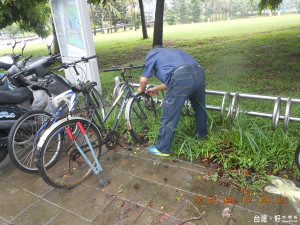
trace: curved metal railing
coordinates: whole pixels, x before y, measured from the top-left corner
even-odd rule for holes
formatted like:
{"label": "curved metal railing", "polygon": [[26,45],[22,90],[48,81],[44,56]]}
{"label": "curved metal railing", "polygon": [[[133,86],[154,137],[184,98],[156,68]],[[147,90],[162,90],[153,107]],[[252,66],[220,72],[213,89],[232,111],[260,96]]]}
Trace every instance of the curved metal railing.
{"label": "curved metal railing", "polygon": [[[279,120],[283,120],[283,122],[285,132],[288,128],[289,121],[295,121],[300,122],[300,117],[292,116],[290,115],[291,111],[291,107],[292,103],[296,103],[300,104],[300,98],[283,97],[277,96],[272,96],[253,94],[241,93],[235,92],[231,92],[212,90],[207,89],[206,92],[207,95],[217,95],[222,97],[222,101],[221,106],[206,105],[206,109],[220,111],[221,117],[225,119],[235,119],[241,111],[242,112],[247,115],[258,116],[272,118],[272,127],[275,129],[278,125]],[[273,113],[268,112],[264,112],[249,110],[241,110],[240,105],[240,99],[244,99],[265,100],[274,101]],[[120,77],[116,76],[115,79],[115,87],[113,93],[114,97],[118,96],[118,93],[122,90],[123,84],[121,81]],[[184,107],[183,114],[189,116],[194,116],[190,109],[191,108],[190,104],[187,100]],[[162,105],[162,99],[158,99],[158,94],[154,99],[158,110]],[[286,106],[284,115],[280,115],[281,105],[282,102],[286,102]],[[138,87],[141,86],[137,83],[130,83],[134,87]],[[156,85],[147,85],[147,89]],[[164,94],[162,91],[161,95],[163,98]],[[226,104],[228,100],[230,104]]]}

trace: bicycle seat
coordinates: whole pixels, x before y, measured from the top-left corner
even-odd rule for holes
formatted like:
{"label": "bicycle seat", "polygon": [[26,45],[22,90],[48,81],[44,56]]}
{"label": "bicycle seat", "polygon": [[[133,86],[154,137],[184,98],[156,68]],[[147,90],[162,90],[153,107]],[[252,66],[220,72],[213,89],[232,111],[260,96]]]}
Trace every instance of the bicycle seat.
{"label": "bicycle seat", "polygon": [[92,81],[85,83],[83,86],[84,89],[87,93],[88,91],[91,87],[98,85],[97,84],[96,82],[90,82]]}
{"label": "bicycle seat", "polygon": [[30,98],[31,103],[33,99],[33,95],[31,91],[24,87],[20,87],[13,90],[0,90],[0,96],[1,96],[0,100],[0,104],[16,104],[21,103],[27,99]]}

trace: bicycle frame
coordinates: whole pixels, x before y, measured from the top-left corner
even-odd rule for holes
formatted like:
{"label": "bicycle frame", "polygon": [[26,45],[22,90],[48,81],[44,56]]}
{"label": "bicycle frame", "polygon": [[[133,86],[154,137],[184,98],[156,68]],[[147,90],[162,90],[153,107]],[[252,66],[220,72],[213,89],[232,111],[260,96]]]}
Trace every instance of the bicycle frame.
{"label": "bicycle frame", "polygon": [[[68,110],[69,112],[73,110],[75,108],[76,102],[77,97],[78,93],[71,91],[73,90],[69,90],[65,92],[64,92],[57,96],[52,99],[53,104],[57,107],[61,104],[59,103],[65,102],[67,103],[69,110]],[[58,114],[59,116],[62,112],[63,107],[60,107],[53,115],[52,119],[49,119],[51,120],[45,122],[42,126],[34,135],[31,139],[30,141],[33,142],[38,135],[46,128],[48,127],[49,122],[51,122],[51,126],[56,123],[58,119]]]}
{"label": "bicycle frame", "polygon": [[[111,114],[117,104],[117,103],[121,98],[123,95],[125,93],[119,110],[115,121],[110,131],[115,131],[116,128],[119,120],[126,104],[127,100],[131,97],[135,98],[136,100],[136,95],[131,92],[130,86],[127,81],[126,83],[125,81],[125,88],[121,92],[109,110],[109,111],[103,120],[100,117],[99,113],[95,109],[92,115],[92,121],[95,113],[98,120],[100,123],[102,129],[106,130],[105,123]],[[138,102],[138,105],[141,110],[142,108]],[[90,101],[90,96],[88,95],[87,95],[89,99]]]}

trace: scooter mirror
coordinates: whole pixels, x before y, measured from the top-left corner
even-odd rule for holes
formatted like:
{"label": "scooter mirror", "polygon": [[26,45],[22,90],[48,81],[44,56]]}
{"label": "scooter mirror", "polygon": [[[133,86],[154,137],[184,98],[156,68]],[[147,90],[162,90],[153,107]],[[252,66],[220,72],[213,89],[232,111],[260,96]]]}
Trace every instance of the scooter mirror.
{"label": "scooter mirror", "polygon": [[4,56],[0,57],[0,63],[11,64],[12,65],[14,63],[12,58],[8,56]]}
{"label": "scooter mirror", "polygon": [[55,36],[51,35],[47,37],[46,42],[47,46],[51,46],[53,42],[54,37]]}
{"label": "scooter mirror", "polygon": [[11,47],[14,48],[15,47],[17,42],[16,41],[15,39],[11,41]]}
{"label": "scooter mirror", "polygon": [[51,35],[47,37],[46,42],[48,49],[48,54],[51,55],[51,48],[53,41],[54,37],[55,36]]}
{"label": "scooter mirror", "polygon": [[13,55],[14,53],[14,49],[16,45],[16,40],[14,40],[11,42],[11,46],[13,50]]}
{"label": "scooter mirror", "polygon": [[23,39],[23,41],[21,41],[19,47],[21,48],[22,52],[22,57],[23,55],[23,51],[26,45],[26,43]]}

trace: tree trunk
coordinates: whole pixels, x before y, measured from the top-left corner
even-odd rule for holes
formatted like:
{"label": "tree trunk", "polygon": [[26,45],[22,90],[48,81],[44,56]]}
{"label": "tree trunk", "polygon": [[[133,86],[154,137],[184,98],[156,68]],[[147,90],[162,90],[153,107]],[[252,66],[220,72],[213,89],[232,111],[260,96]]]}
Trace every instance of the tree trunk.
{"label": "tree trunk", "polygon": [[231,20],[232,6],[232,0],[230,0],[229,13],[229,19]]}
{"label": "tree trunk", "polygon": [[133,6],[133,19],[134,31],[138,30],[136,28],[136,21],[135,8],[135,3]]}
{"label": "tree trunk", "polygon": [[139,4],[141,17],[142,30],[143,34],[143,39],[147,39],[148,37],[146,24],[145,19],[144,8],[143,4],[143,0],[139,0]]}
{"label": "tree trunk", "polygon": [[95,19],[94,12],[92,6],[92,4],[90,4],[90,8],[92,17],[93,25],[94,32],[94,36],[96,36],[96,28]]}
{"label": "tree trunk", "polygon": [[111,9],[110,4],[108,4],[107,7],[108,7],[108,11],[109,19],[110,29],[109,28],[108,31],[109,34],[109,30],[111,31],[112,34],[112,22]]}
{"label": "tree trunk", "polygon": [[155,19],[154,29],[153,40],[153,47],[157,45],[163,45],[163,26],[164,8],[164,0],[157,0],[156,4]]}
{"label": "tree trunk", "polygon": [[60,52],[60,51],[58,43],[58,39],[56,34],[56,30],[54,24],[53,18],[51,19],[52,23],[52,31],[54,39],[53,38],[54,51],[54,55],[59,54]]}

